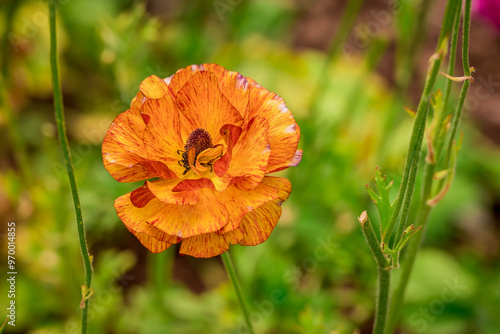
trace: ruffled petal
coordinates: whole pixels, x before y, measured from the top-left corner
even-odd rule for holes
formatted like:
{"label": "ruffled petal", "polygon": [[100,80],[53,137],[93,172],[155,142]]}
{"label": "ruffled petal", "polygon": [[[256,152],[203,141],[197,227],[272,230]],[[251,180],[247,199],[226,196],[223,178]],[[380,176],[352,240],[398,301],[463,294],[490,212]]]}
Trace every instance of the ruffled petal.
{"label": "ruffled petal", "polygon": [[266,173],[270,173],[290,167],[297,160],[295,155],[300,137],[300,129],[295,120],[292,114],[287,107],[283,99],[278,95],[269,91],[257,84],[252,79],[247,78],[251,85],[248,108],[244,118],[249,120],[256,116],[260,116],[264,118],[268,121],[269,125],[268,137],[271,148],[271,153],[266,171]]}
{"label": "ruffled petal", "polygon": [[184,143],[188,138],[189,134],[197,128],[204,128],[212,137],[214,144],[222,143],[222,137],[219,131],[226,124],[232,124],[238,126],[243,125],[243,119],[240,114],[220,91],[217,78],[212,72],[201,71],[193,74],[190,78],[175,96],[175,104],[180,111],[186,118],[187,128],[183,128],[181,133]]}
{"label": "ruffled petal", "polygon": [[276,177],[265,177],[259,185],[254,189],[250,191],[241,190],[236,187],[230,187],[221,193],[216,193],[216,197],[220,204],[224,204],[229,214],[229,223],[216,233],[223,234],[235,230],[239,226],[242,219],[247,213],[251,212],[259,207],[263,204],[270,201],[275,200],[285,201],[288,197],[291,191],[291,185],[288,179]]}
{"label": "ruffled petal", "polygon": [[239,228],[243,233],[243,237],[239,242],[240,245],[249,246],[257,245],[267,240],[277,223],[281,215],[282,210],[281,207],[282,200],[276,200],[267,202],[262,205],[248,214],[243,218]]}
{"label": "ruffled petal", "polygon": [[183,176],[184,168],[177,162],[183,158],[177,151],[183,149],[185,143],[181,140],[180,131],[182,122],[180,121],[178,109],[173,102],[167,95],[159,99],[148,100],[144,103],[141,109],[141,115],[147,116],[148,122],[143,134],[144,146],[149,159],[155,161],[159,161],[163,163],[179,177]]}
{"label": "ruffled petal", "polygon": [[182,242],[178,253],[200,258],[207,258],[216,256],[221,254],[228,250],[230,244],[237,244],[243,236],[242,232],[238,230],[230,232],[223,235],[219,235],[215,233],[202,234],[185,239]]}
{"label": "ruffled petal", "polygon": [[173,93],[177,93],[186,83],[190,79],[193,74],[201,71],[205,71],[213,73],[217,77],[220,90],[222,93],[237,110],[242,114],[244,113],[248,105],[249,87],[249,83],[246,78],[237,72],[228,71],[222,66],[215,64],[203,64],[201,65],[192,65],[178,71],[170,80],[169,86]]}
{"label": "ruffled petal", "polygon": [[127,111],[117,116],[114,120],[104,138],[102,148],[103,162],[105,167],[115,179],[121,182],[132,182],[139,181],[156,176],[139,164],[146,158],[146,153],[141,139],[135,131],[130,127],[129,118],[130,111]]}
{"label": "ruffled petal", "polygon": [[185,68],[180,69],[170,78],[169,87],[175,95],[176,95],[191,77],[195,73],[206,70],[204,65],[191,65]]}
{"label": "ruffled petal", "polygon": [[234,183],[239,188],[245,190],[251,190],[258,186],[266,173],[266,169],[271,151],[267,137],[268,127],[267,121],[261,117],[256,117],[248,123],[246,131],[245,130],[232,150],[232,158],[227,172],[220,178],[215,175],[211,178],[217,191],[224,191],[229,185]]}
{"label": "ruffled petal", "polygon": [[[168,204],[161,201],[157,198],[152,199],[142,208],[138,208],[132,204],[130,200],[125,203],[123,207],[118,208],[115,204],[119,217],[125,222],[125,218],[127,221],[136,220],[138,216],[143,222],[145,218],[148,224],[156,227],[165,233],[173,236],[177,236],[181,238],[187,238],[196,235],[214,232],[219,230],[229,222],[227,209],[216,200],[212,190],[208,189],[201,189],[199,195],[199,201],[194,205],[182,205]],[[130,199],[130,193],[126,195]]]}
{"label": "ruffled petal", "polygon": [[140,83],[140,91],[146,98],[151,99],[157,99],[162,97],[168,93],[168,86],[166,82],[155,75],[151,75]]}
{"label": "ruffled petal", "polygon": [[241,136],[242,130],[241,128],[230,124],[227,124],[222,127],[220,131],[225,140],[227,146],[225,154],[218,160],[214,164],[214,171],[217,176],[222,177],[226,173],[229,168],[232,158],[232,152],[233,148],[236,144]]}
{"label": "ruffled petal", "polygon": [[162,252],[173,244],[182,241],[178,237],[169,235],[155,227],[147,223],[153,213],[149,211],[138,208],[133,205],[130,200],[130,194],[126,194],[118,198],[115,202],[115,206],[118,215],[129,231],[135,235],[144,246],[154,253]]}
{"label": "ruffled petal", "polygon": [[187,191],[183,191],[173,192],[173,188],[177,186],[180,180],[157,180],[152,182],[146,181],[147,187],[152,194],[161,201],[165,203],[171,204],[184,205],[193,205],[198,203],[198,190]]}

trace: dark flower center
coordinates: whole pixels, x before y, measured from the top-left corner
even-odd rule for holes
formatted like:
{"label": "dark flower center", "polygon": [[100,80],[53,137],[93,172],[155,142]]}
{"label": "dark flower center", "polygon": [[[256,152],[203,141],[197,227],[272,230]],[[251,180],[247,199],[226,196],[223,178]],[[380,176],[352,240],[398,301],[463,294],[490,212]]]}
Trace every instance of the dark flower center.
{"label": "dark flower center", "polygon": [[194,146],[196,151],[196,156],[204,150],[209,148],[213,148],[212,140],[210,134],[206,130],[201,128],[198,128],[192,132],[189,136],[184,147],[184,151],[186,152]]}
{"label": "dark flower center", "polygon": [[185,168],[184,175],[191,169],[189,162],[189,153],[190,149],[195,148],[195,153],[193,165],[196,161],[196,159],[200,153],[209,148],[214,148],[210,134],[206,130],[201,128],[198,128],[192,132],[191,132],[186,143],[184,147],[184,152],[178,150],[179,155],[182,152],[182,157],[183,159],[179,161],[179,164]]}

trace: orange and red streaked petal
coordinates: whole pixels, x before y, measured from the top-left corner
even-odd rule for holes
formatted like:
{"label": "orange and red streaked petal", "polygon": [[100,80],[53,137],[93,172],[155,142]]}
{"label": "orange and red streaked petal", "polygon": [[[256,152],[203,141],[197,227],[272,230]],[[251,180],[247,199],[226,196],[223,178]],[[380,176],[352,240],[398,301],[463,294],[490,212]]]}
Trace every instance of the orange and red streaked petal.
{"label": "orange and red streaked petal", "polygon": [[226,173],[229,168],[232,158],[232,152],[233,148],[236,144],[241,136],[242,130],[241,128],[230,124],[226,124],[220,130],[221,134],[225,140],[226,146],[226,151],[224,155],[218,160],[214,164],[214,172],[217,176],[222,177]]}
{"label": "orange and red streaked petal", "polygon": [[128,111],[117,116],[105,136],[102,147],[103,162],[105,167],[115,179],[121,182],[131,182],[140,181],[149,178],[156,176],[139,164],[144,160],[145,153],[141,141],[136,132],[131,129],[129,125],[128,116]]}
{"label": "orange and red streaked petal", "polygon": [[273,200],[265,203],[256,209],[244,216],[238,229],[243,233],[243,237],[239,242],[240,245],[249,246],[257,245],[267,240],[279,220],[282,211],[281,206],[282,200]]}
{"label": "orange and red streaked petal", "polygon": [[[105,136],[104,141],[108,145],[112,140],[123,148],[122,152],[132,153],[141,157],[142,158],[147,158],[146,151],[145,153],[143,141],[141,137],[142,133],[137,133],[130,127],[129,118],[129,111],[126,111],[117,116],[113,121]],[[109,152],[104,146],[103,144],[103,152]]]}
{"label": "orange and red streaked petal", "polygon": [[266,173],[266,169],[271,151],[267,135],[268,131],[268,125],[267,120],[261,117],[254,117],[248,124],[246,131],[242,133],[238,141],[232,151],[232,159],[229,168],[224,176],[219,179],[222,181],[222,187],[217,181],[217,176],[212,179],[217,190],[220,191],[225,190],[224,185],[231,181],[241,189],[246,190],[254,189],[262,180]]}
{"label": "orange and red streaked petal", "polygon": [[256,116],[260,116],[266,119],[269,123],[268,137],[271,148],[271,154],[269,157],[269,161],[266,172],[269,173],[289,167],[297,160],[295,155],[300,137],[300,129],[295,120],[292,114],[281,97],[256,84],[254,80],[247,78],[251,85],[248,109],[245,118],[249,120]]}
{"label": "orange and red streaked petal", "polygon": [[277,177],[272,177],[266,176],[262,181],[255,189],[248,191],[241,190],[233,186],[226,189],[224,192],[216,193],[216,197],[219,202],[225,206],[229,214],[229,222],[216,233],[223,234],[238,228],[242,219],[247,213],[251,212],[267,202],[274,200],[286,201],[291,191],[291,185],[288,179]]}
{"label": "orange and red streaked petal", "polygon": [[157,99],[161,98],[168,93],[168,86],[166,82],[155,75],[151,75],[140,83],[140,91],[146,98],[151,99]]}
{"label": "orange and red streaked petal", "polygon": [[240,114],[220,91],[217,77],[211,72],[202,71],[194,73],[181,89],[178,92],[175,97],[175,103],[178,109],[186,117],[187,128],[183,127],[181,134],[184,142],[188,139],[189,134],[197,128],[202,128],[211,134],[214,143],[220,143],[222,140],[220,129],[226,124],[232,124],[238,126],[243,125],[243,119]]}
{"label": "orange and red streaked petal", "polygon": [[141,114],[147,116],[148,120],[143,136],[145,150],[150,160],[159,161],[163,163],[178,176],[182,176],[184,168],[177,163],[182,159],[181,155],[176,152],[184,147],[184,143],[181,139],[179,130],[181,126],[181,122],[179,118],[179,112],[173,102],[167,95],[159,99],[148,100],[144,103],[141,109]]}
{"label": "orange and red streaked petal", "polygon": [[117,199],[114,204],[118,215],[129,231],[133,233],[138,238],[141,243],[151,251],[155,253],[161,252],[169,247],[174,243],[178,243],[181,239],[175,236],[170,235],[147,223],[147,220],[151,218],[152,212],[135,207],[130,200],[130,194],[125,194]]}
{"label": "orange and red streaked petal", "polygon": [[165,203],[171,204],[184,205],[195,205],[198,201],[199,197],[198,190],[186,191],[172,192],[173,188],[177,186],[179,182],[178,178],[177,180],[157,180],[152,182],[146,181],[147,187],[154,197]]}
{"label": "orange and red streaked petal", "polygon": [[180,70],[170,79],[169,84],[170,89],[175,93],[176,93],[183,87],[193,74],[201,71],[205,71],[213,73],[217,77],[220,90],[222,93],[237,110],[242,114],[244,113],[248,105],[249,83],[246,78],[237,72],[228,71],[222,66],[215,64],[204,64],[200,65],[192,65]]}
{"label": "orange and red streaked petal", "polygon": [[200,258],[207,258],[216,256],[221,254],[228,250],[230,244],[237,244],[243,236],[242,232],[238,230],[227,233],[223,235],[219,235],[215,233],[210,233],[198,235],[185,239],[182,241],[179,253],[182,254]]}
{"label": "orange and red streaked petal", "polygon": [[213,190],[207,189],[200,190],[198,202],[194,205],[182,205],[168,204],[161,201],[157,198],[151,199],[143,208],[138,208],[131,203],[130,198],[130,193],[126,195],[129,200],[121,207],[117,209],[119,217],[124,221],[138,223],[135,219],[141,219],[151,225],[156,227],[165,233],[174,236],[185,238],[201,234],[214,232],[219,230],[228,223],[229,219],[227,210],[224,205],[219,204],[213,194]]}

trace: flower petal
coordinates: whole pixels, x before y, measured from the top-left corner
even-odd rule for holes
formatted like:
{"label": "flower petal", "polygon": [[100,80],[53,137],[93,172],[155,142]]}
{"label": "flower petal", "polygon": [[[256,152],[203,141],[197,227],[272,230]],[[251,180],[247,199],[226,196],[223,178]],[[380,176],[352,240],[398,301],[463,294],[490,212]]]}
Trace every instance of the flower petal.
{"label": "flower petal", "polygon": [[149,99],[157,99],[162,97],[168,93],[168,86],[165,81],[164,81],[155,75],[151,75],[140,83],[140,90],[143,94],[143,95]]}
{"label": "flower petal", "polygon": [[188,128],[183,128],[181,133],[184,143],[188,138],[189,134],[197,128],[202,128],[208,131],[212,137],[214,144],[222,143],[222,137],[219,131],[226,124],[232,124],[238,126],[243,125],[243,119],[238,111],[231,104],[221,92],[218,83],[217,77],[212,72],[195,72],[175,96],[175,103],[177,107],[186,118]]}
{"label": "flower petal", "polygon": [[201,189],[206,188],[215,189],[215,188],[211,180],[207,178],[200,178],[198,179],[186,179],[179,182],[172,190],[174,192],[185,191],[189,191]]}
{"label": "flower petal", "polygon": [[218,160],[214,164],[214,171],[217,176],[222,177],[226,173],[229,168],[232,157],[232,151],[234,146],[237,142],[242,132],[242,128],[229,124],[227,124],[222,127],[220,131],[225,139],[227,146],[226,153]]}
{"label": "flower petal", "polygon": [[154,197],[158,198],[162,202],[170,204],[187,205],[193,205],[198,203],[198,190],[189,191],[185,191],[173,192],[173,188],[177,186],[180,180],[157,180],[152,182],[146,181],[147,187]]}
{"label": "flower petal", "polygon": [[281,170],[293,165],[293,161],[296,161],[295,155],[300,137],[300,129],[295,120],[292,114],[287,107],[283,99],[278,95],[269,91],[257,84],[253,79],[247,78],[251,85],[248,108],[244,118],[251,119],[256,116],[264,117],[269,122],[269,129],[268,136],[271,149],[271,153],[266,171],[266,173],[270,173]]}
{"label": "flower petal", "polygon": [[[152,199],[142,208],[137,208],[129,201],[119,208],[115,205],[119,216],[125,224],[127,220],[131,225],[134,220],[141,219],[141,223],[145,221],[149,224],[156,227],[167,234],[183,238],[187,238],[196,235],[218,231],[229,222],[228,213],[225,206],[219,204],[213,193],[215,191],[208,189],[203,189],[199,191],[199,201],[194,205],[182,205],[168,204],[161,201],[157,198]],[[134,224],[140,223],[135,220]],[[130,198],[130,194],[127,194],[128,198]]]}
{"label": "flower petal", "polygon": [[178,110],[168,95],[159,99],[148,100],[142,105],[141,113],[148,116],[149,120],[144,132],[144,146],[149,159],[155,161],[159,161],[165,164],[168,168],[176,173],[179,177],[183,175],[184,167],[180,166],[178,162],[183,157],[176,152],[184,147],[184,142],[181,140],[180,133],[181,124]]}
{"label": "flower petal", "polygon": [[267,120],[261,117],[255,117],[249,122],[246,130],[241,136],[232,151],[232,159],[227,173],[218,180],[215,176],[212,180],[217,190],[222,192],[232,180],[235,185],[241,189],[248,190],[255,189],[265,176],[269,157],[271,153],[267,136],[268,128]]}
{"label": "flower petal", "polygon": [[115,118],[104,138],[102,148],[103,162],[105,167],[115,179],[121,182],[132,182],[139,181],[156,176],[139,164],[146,158],[142,141],[134,130],[130,127],[129,118],[130,111],[126,111]]}
{"label": "flower petal", "polygon": [[228,250],[230,244],[237,244],[239,240],[243,237],[243,233],[238,230],[236,231],[227,233],[221,236],[215,233],[202,234],[187,238],[182,241],[179,253],[200,258],[207,258],[219,255]]}
{"label": "flower petal", "polygon": [[281,200],[276,200],[267,202],[248,214],[243,218],[239,228],[243,233],[243,237],[239,242],[240,245],[251,246],[259,244],[265,241],[269,236],[276,225],[281,215]]}
{"label": "flower petal", "polygon": [[191,77],[195,73],[202,71],[212,72],[217,77],[220,90],[222,93],[237,110],[242,114],[244,113],[248,105],[249,88],[250,84],[246,79],[246,78],[237,72],[228,71],[222,66],[215,64],[203,64],[201,65],[192,65],[178,71],[172,78],[169,84],[169,88],[175,93],[179,91]]}
{"label": "flower petal", "polygon": [[227,188],[223,193],[216,193],[216,197],[220,204],[224,204],[229,214],[229,223],[216,233],[223,234],[236,229],[240,224],[243,217],[250,212],[256,209],[265,203],[274,200],[286,201],[291,191],[291,185],[288,179],[268,176],[264,178],[260,184],[255,189],[248,191],[241,190],[234,186]]}
{"label": "flower petal", "polygon": [[148,204],[151,200],[155,198],[155,196],[148,188],[146,182],[144,185],[138,188],[130,193],[130,200],[133,205],[138,208],[142,208]]}
{"label": "flower petal", "polygon": [[181,239],[175,236],[169,235],[157,228],[147,223],[147,221],[151,216],[152,212],[135,207],[131,202],[130,193],[122,196],[116,200],[114,205],[118,215],[129,231],[133,233],[145,247],[147,247],[151,252],[156,253],[163,251],[172,245],[172,244],[180,242]]}

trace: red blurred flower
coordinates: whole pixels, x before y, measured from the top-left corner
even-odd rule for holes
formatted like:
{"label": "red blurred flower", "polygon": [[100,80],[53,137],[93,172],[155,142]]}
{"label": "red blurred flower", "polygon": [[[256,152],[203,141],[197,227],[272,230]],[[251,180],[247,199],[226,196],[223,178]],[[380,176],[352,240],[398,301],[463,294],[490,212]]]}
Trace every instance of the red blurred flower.
{"label": "red blurred flower", "polygon": [[117,199],[115,205],[118,215],[128,229],[152,252],[160,252],[181,241],[180,253],[200,257],[213,257],[228,250],[229,244],[256,245],[266,240],[275,226],[281,214],[281,203],[287,199],[291,190],[290,182],[284,178],[265,175],[298,165],[302,157],[302,150],[296,150],[300,135],[299,127],[282,99],[239,73],[227,71],[216,63],[190,66],[163,80],[153,75],[144,80],[129,109],[116,117],[106,135],[102,148],[104,165],[113,177],[120,182],[130,182],[146,180],[143,186]]}

